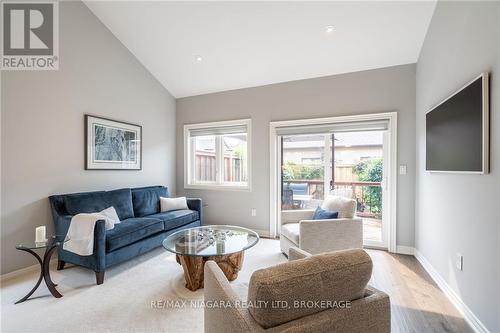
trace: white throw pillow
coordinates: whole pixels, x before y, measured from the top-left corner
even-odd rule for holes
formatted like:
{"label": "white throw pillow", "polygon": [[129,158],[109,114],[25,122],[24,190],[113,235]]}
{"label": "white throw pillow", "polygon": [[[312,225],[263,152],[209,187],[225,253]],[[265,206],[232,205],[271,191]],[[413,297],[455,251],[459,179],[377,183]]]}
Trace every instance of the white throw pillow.
{"label": "white throw pillow", "polygon": [[188,209],[186,197],[170,198],[160,197],[160,204],[161,212],[173,211],[174,210],[186,210]]}
{"label": "white throw pillow", "polygon": [[[111,230],[113,228],[115,224],[119,224],[120,222],[120,220],[114,207],[112,206],[105,209],[98,213],[98,214],[103,215],[106,219],[106,225],[110,227]],[[110,230],[107,228],[106,228],[106,229]]]}
{"label": "white throw pillow", "polygon": [[352,199],[339,196],[328,195],[322,203],[321,208],[330,211],[335,211],[339,212],[338,218],[353,218],[355,214],[356,210],[356,201]]}

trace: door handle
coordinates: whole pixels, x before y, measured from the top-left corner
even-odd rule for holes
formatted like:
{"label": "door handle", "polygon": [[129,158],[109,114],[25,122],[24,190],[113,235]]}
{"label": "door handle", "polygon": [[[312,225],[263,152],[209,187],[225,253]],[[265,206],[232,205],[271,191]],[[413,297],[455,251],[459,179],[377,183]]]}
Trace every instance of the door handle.
{"label": "door handle", "polygon": [[384,191],[388,190],[387,189],[388,180],[387,177],[383,177],[381,184],[382,190]]}

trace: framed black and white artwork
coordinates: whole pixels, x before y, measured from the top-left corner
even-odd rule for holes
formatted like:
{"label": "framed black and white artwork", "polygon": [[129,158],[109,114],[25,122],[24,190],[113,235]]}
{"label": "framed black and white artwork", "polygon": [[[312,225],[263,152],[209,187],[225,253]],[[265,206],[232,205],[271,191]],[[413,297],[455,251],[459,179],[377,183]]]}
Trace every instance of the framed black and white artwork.
{"label": "framed black and white artwork", "polygon": [[85,170],[142,170],[142,126],[85,114]]}

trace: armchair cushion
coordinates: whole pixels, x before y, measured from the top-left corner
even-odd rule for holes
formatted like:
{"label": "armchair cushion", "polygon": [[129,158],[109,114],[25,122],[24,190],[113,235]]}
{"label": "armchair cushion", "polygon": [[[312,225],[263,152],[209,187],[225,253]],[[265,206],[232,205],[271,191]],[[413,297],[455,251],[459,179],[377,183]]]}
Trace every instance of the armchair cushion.
{"label": "armchair cushion", "polygon": [[314,213],[314,209],[305,209],[303,210],[283,210],[281,213],[281,224],[283,225],[289,223],[297,223],[302,220],[311,220]]}
{"label": "armchair cushion", "polygon": [[331,211],[320,208],[322,207],[317,207],[316,211],[315,211],[313,216],[312,219],[315,220],[334,219],[338,218],[338,214],[340,214],[336,211]]}
{"label": "armchair cushion", "polygon": [[286,224],[281,226],[281,235],[284,236],[294,243],[298,246],[299,244],[299,223],[288,223]]}
{"label": "armchair cushion", "polygon": [[338,218],[352,218],[355,216],[357,203],[356,204],[356,200],[339,196],[334,196],[330,195],[322,202],[321,208],[326,210],[333,211],[338,211]]}
{"label": "armchair cushion", "polygon": [[[329,302],[339,302],[356,300],[364,296],[364,291],[372,272],[372,260],[364,250],[355,249],[315,255],[301,260],[292,261],[269,268],[255,271],[250,280],[248,295],[248,300],[252,304],[264,304],[259,307],[250,307],[249,311],[256,322],[264,328],[270,328],[309,315],[322,311],[327,309],[319,306],[299,306],[296,302],[316,302],[313,304],[325,304]],[[277,301],[286,301],[290,307],[277,307],[272,305]]]}

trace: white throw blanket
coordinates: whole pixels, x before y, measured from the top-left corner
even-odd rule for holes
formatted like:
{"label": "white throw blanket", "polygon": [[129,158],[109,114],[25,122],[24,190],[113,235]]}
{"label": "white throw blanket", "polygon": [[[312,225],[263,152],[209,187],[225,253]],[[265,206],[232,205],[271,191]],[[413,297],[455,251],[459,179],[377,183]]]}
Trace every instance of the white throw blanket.
{"label": "white throw blanket", "polygon": [[67,235],[69,240],[63,244],[63,249],[83,256],[92,255],[94,246],[94,231],[95,225],[98,220],[105,220],[106,230],[113,229],[115,224],[113,220],[100,213],[81,213],[72,217],[70,226]]}

